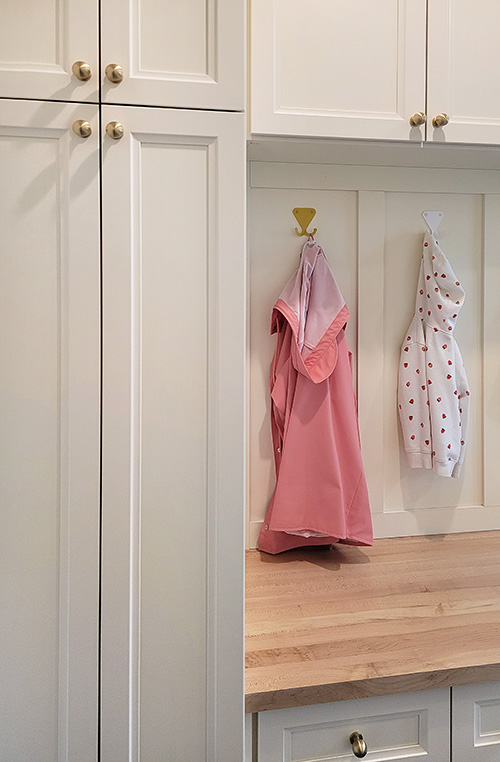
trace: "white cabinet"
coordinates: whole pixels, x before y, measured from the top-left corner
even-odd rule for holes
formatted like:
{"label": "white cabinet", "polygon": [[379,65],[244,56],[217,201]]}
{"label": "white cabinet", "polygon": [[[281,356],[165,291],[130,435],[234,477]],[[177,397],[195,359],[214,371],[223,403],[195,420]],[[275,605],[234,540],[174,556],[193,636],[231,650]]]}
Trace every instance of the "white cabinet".
{"label": "white cabinet", "polygon": [[500,757],[500,682],[482,683],[452,688],[452,732],[453,762],[496,762]]}
{"label": "white cabinet", "polygon": [[[102,97],[104,102],[209,109],[243,110],[245,105],[244,64],[245,4],[243,0],[183,0],[179,2],[159,2],[155,0],[102,0]],[[123,82],[113,85],[106,76],[106,67],[113,63],[121,65],[124,73]]]}
{"label": "white cabinet", "polygon": [[351,738],[354,733],[360,733],[368,751],[365,757],[381,761],[404,762],[415,759],[431,762],[447,762],[450,752],[448,728],[449,722],[449,691],[445,689],[363,699],[336,703],[286,709],[261,713],[258,719],[258,762],[309,762],[343,760],[354,760],[355,738]]}
{"label": "white cabinet", "polygon": [[[99,82],[98,31],[98,0],[38,0],[34,2],[8,0],[0,5],[0,92],[3,97],[59,100],[64,101],[98,101]],[[79,61],[85,62],[91,68],[83,72],[83,76],[92,75],[87,80],[79,80],[72,70],[73,64]]]}
{"label": "white cabinet", "polygon": [[[243,0],[188,0],[166,3],[149,0],[121,2],[117,0],[88,1],[70,0],[41,0],[32,4],[23,1],[2,3],[0,10],[0,92],[3,97],[85,101],[116,103],[208,109],[244,110],[245,8]],[[91,77],[82,81],[77,76],[87,76],[89,71],[73,72],[73,64],[79,61],[89,65]],[[121,79],[110,81],[114,75],[108,69],[109,64],[121,67]],[[102,66],[99,71],[99,46]]]}
{"label": "white cabinet", "polygon": [[[252,57],[251,132],[255,134],[277,134],[295,136],[360,138],[444,142],[500,143],[500,106],[494,96],[500,85],[495,31],[500,20],[500,12],[494,0],[482,0],[474,5],[464,0],[430,0],[426,18],[426,4],[420,0],[390,0],[369,4],[362,1],[294,0],[253,0],[251,13],[252,33]],[[411,126],[411,117],[427,111],[427,125]],[[450,122],[444,127],[433,127],[433,119],[442,113]]]}
{"label": "white cabinet", "polygon": [[121,762],[126,759],[227,762],[243,759],[243,429],[245,264],[244,260],[244,115],[104,106],[103,122],[120,121],[126,130],[120,141],[103,136],[103,383],[102,762]]}
{"label": "white cabinet", "polygon": [[[473,4],[465,0],[432,0],[428,4],[428,69],[427,88],[428,116],[427,139],[439,142],[490,143],[500,144],[500,102],[496,95],[500,89],[500,69],[498,65],[498,48],[496,31],[500,22],[500,8],[496,0],[479,0]],[[443,112],[451,118],[449,122],[443,129],[433,129],[432,117]]]}
{"label": "white cabinet", "polygon": [[[0,480],[0,673],[0,757],[11,762],[67,760],[80,762],[97,759],[98,634],[100,374],[98,106],[0,100],[0,311],[1,395]],[[90,139],[79,138],[72,130],[73,122],[85,118],[94,130]]]}

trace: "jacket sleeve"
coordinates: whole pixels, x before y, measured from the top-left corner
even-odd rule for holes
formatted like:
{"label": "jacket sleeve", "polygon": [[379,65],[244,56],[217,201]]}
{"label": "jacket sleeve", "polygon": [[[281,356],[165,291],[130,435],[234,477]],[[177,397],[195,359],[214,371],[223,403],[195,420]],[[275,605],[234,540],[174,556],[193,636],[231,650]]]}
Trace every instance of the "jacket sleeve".
{"label": "jacket sleeve", "polygon": [[398,407],[404,446],[410,467],[432,469],[432,449],[430,411],[428,397],[428,389],[426,367],[427,348],[424,342],[418,339],[418,327],[414,321],[402,346],[398,379]]}
{"label": "jacket sleeve", "polygon": [[457,376],[458,407],[459,417],[457,436],[457,450],[459,454],[451,476],[455,478],[460,476],[462,465],[464,460],[468,436],[469,424],[470,402],[470,393],[465,368],[459,352],[458,351],[459,363],[459,372]]}

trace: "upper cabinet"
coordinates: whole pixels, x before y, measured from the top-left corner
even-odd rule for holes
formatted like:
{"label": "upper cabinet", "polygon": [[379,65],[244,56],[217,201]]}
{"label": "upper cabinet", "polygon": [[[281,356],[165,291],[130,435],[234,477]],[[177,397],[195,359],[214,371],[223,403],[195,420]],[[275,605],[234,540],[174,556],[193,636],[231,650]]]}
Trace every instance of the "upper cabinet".
{"label": "upper cabinet", "polygon": [[44,99],[71,101],[97,101],[99,89],[98,26],[98,0],[37,0],[37,2],[12,2],[2,3],[0,9],[0,96],[9,98]]}
{"label": "upper cabinet", "polygon": [[[112,104],[141,105],[239,111],[244,109],[244,56],[245,10],[243,1],[225,0],[185,0],[181,3],[159,3],[155,0],[102,0],[100,16],[101,37],[99,41],[99,3],[95,0],[82,3],[77,0],[41,0],[31,4],[28,15],[26,2],[8,3],[8,8],[0,8],[0,94],[4,97],[83,101],[102,101]],[[101,47],[101,68],[99,72],[99,42]]]}
{"label": "upper cabinet", "polygon": [[[498,39],[497,31],[500,20],[500,6],[496,0],[479,0],[471,4],[468,0],[430,0],[428,11],[429,17],[427,98],[428,118],[427,139],[435,142],[494,143],[500,144],[500,103],[498,96],[500,89],[500,67],[498,63]],[[441,113],[450,121],[441,129],[433,129],[432,120]]]}
{"label": "upper cabinet", "polygon": [[154,0],[102,0],[102,98],[105,103],[167,106],[189,108],[236,110],[244,110],[244,53],[245,9],[242,0],[194,0],[160,3]]}
{"label": "upper cabinet", "polygon": [[427,17],[425,0],[381,0],[372,4],[357,0],[252,0],[252,72],[251,131],[255,134],[276,134],[296,136],[356,138],[444,142],[500,143],[500,105],[493,97],[500,84],[496,38],[500,9],[494,0],[481,0],[473,4],[465,0],[429,0]]}

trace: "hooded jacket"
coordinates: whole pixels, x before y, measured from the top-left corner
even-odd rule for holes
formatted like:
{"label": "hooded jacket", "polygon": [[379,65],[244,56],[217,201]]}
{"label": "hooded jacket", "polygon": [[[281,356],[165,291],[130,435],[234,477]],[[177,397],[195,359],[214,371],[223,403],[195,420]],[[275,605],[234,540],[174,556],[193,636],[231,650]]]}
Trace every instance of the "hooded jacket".
{"label": "hooded jacket", "polygon": [[373,537],[368,495],[361,456],[355,396],[353,391],[351,354],[344,335],[349,313],[320,246],[309,240],[303,247],[300,266],[284,288],[272,311],[271,333],[277,333],[277,342],[270,373],[271,419],[276,475],[276,487],[259,535],[259,548],[272,554],[303,545],[321,545],[339,542],[371,546]]}
{"label": "hooded jacket", "polygon": [[410,467],[432,469],[437,475],[458,477],[463,463],[467,439],[469,414],[469,387],[461,354],[453,334],[457,318],[464,301],[465,293],[436,239],[427,232],[424,240],[414,316],[402,346],[398,382],[398,405],[404,445]]}

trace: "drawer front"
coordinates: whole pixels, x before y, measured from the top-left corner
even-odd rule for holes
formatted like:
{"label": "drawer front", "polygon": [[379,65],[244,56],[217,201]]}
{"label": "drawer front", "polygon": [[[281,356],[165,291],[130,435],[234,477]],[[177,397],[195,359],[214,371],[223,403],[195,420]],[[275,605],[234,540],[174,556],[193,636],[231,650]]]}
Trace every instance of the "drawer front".
{"label": "drawer front", "polygon": [[449,690],[443,689],[355,700],[266,712],[259,714],[258,733],[258,762],[330,762],[343,760],[350,761],[355,759],[349,738],[356,731],[362,734],[368,748],[365,759],[378,762],[400,762],[416,759],[428,762],[447,762],[449,758]]}
{"label": "drawer front", "polygon": [[453,762],[498,762],[500,758],[500,681],[463,686],[452,689],[452,736]]}

